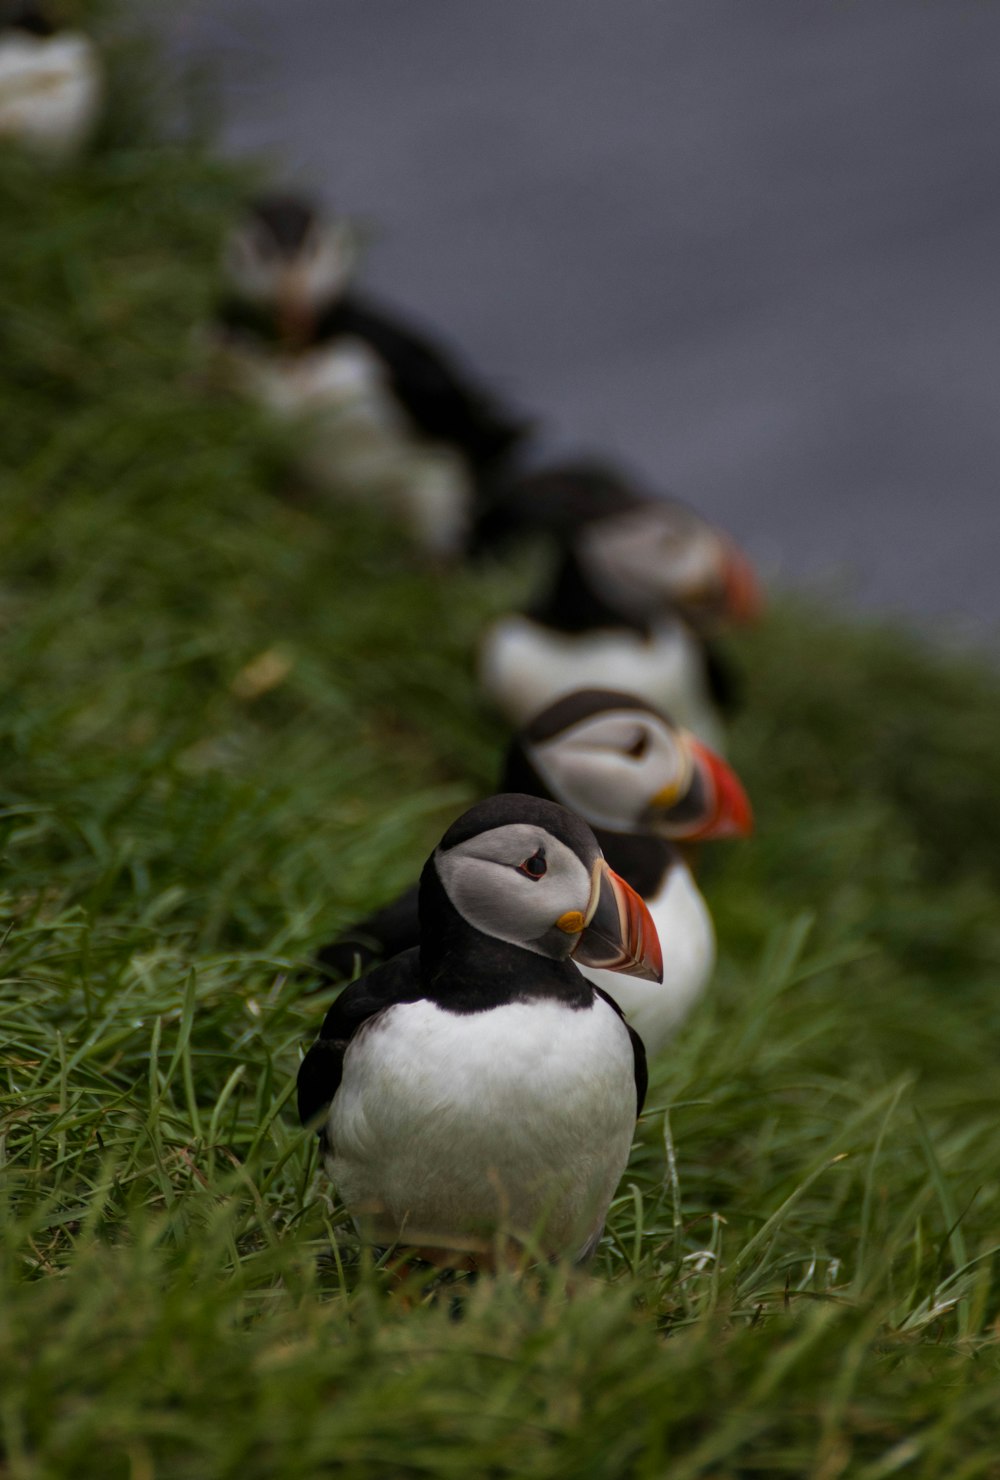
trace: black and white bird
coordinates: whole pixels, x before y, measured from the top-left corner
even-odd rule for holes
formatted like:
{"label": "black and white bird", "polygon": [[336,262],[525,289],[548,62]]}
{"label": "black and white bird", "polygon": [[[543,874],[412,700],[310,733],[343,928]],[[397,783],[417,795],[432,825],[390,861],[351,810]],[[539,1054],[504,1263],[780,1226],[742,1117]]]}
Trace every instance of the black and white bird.
{"label": "black and white bird", "polygon": [[34,0],[11,0],[0,4],[0,138],[11,138],[52,160],[63,160],[78,152],[91,136],[102,106],[104,87],[101,60],[95,43],[82,32],[58,28],[45,7]]}
{"label": "black and white bird", "polygon": [[612,1197],[625,1167],[647,1082],[644,1048],[611,999],[582,976],[577,962],[656,980],[661,964],[656,931],[641,899],[610,870],[587,824],[554,803],[508,793],[475,805],[449,828],[423,870],[420,886],[421,945],[385,963],[343,990],[298,1071],[298,1104],[303,1123],[317,1124],[326,1170],[364,1237],[379,1245],[402,1244],[439,1264],[488,1266],[501,1240],[511,1239],[544,1256],[585,1260],[597,1246]]}
{"label": "black and white bird", "polygon": [[224,260],[228,291],[219,308],[216,335],[236,384],[275,414],[310,422],[302,457],[304,472],[319,486],[343,498],[381,501],[408,523],[417,541],[433,554],[450,555],[465,547],[478,493],[495,478],[527,434],[529,425],[507,410],[441,347],[351,286],[360,253],[357,230],[345,218],[325,218],[313,204],[296,196],[268,195],[253,202],[226,242]]}
{"label": "black and white bird", "polygon": [[[637,696],[602,690],[575,692],[545,709],[517,734],[508,751],[499,788],[546,798],[572,809],[590,825],[610,866],[645,900],[665,953],[661,980],[655,987],[586,967],[584,975],[614,998],[652,1056],[669,1040],[707,988],[715,966],[716,946],[712,917],[682,848],[709,839],[747,836],[753,827],[750,803],[732,768],[706,746]],[[418,892],[415,886],[319,952],[318,964],[343,977],[419,942]]]}
{"label": "black and white bird", "polygon": [[612,469],[592,464],[569,464],[520,479],[496,508],[497,540],[523,530],[548,534],[559,547],[556,575],[530,610],[501,617],[486,632],[480,650],[480,678],[485,691],[512,723],[519,724],[557,697],[584,687],[607,687],[633,692],[665,711],[717,749],[724,744],[722,674],[709,639],[724,624],[751,621],[760,607],[760,594],[751,565],[727,535],[676,500],[646,495]]}

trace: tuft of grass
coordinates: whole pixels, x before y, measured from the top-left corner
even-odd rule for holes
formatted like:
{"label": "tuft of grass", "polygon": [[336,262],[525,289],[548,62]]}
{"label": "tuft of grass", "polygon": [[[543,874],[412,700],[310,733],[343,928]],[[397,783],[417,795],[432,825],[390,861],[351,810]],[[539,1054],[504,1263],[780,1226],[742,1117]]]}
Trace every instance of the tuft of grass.
{"label": "tuft of grass", "polygon": [[195,143],[156,144],[152,127],[125,130],[111,120],[104,143],[69,173],[37,172],[9,150],[0,157],[0,824],[3,859],[0,1091],[0,1419],[4,1473],[16,1480],[80,1477],[522,1476],[526,1477],[997,1476],[1000,940],[1000,695],[987,667],[935,657],[902,632],[850,623],[786,598],[739,648],[749,699],[731,745],[760,819],[755,841],[706,854],[703,873],[723,948],[715,990],[654,1070],[649,1106],[596,1263],[585,1279],[557,1270],[400,1300],[327,1193],[290,1102],[297,1061],[333,993],[295,974],[313,946],[410,880],[449,817],[490,785],[506,735],[476,695],[471,652],[483,622],[526,588],[526,568],[428,573],[380,517],[307,501],[293,486],[289,435],[218,392],[206,377],[198,332],[210,307],[219,237],[248,177]]}

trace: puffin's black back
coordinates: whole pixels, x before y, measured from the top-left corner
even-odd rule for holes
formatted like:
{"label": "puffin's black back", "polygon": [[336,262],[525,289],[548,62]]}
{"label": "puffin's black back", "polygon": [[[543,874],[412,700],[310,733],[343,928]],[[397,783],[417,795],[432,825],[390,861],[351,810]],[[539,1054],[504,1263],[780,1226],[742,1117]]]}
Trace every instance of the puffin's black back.
{"label": "puffin's black back", "polygon": [[483,470],[508,455],[529,434],[529,423],[510,414],[464,367],[459,367],[444,349],[410,326],[398,314],[384,310],[354,291],[332,303],[318,325],[318,338],[349,336],[362,339],[378,356],[386,370],[392,391],[424,437],[458,447],[476,470]]}
{"label": "puffin's black back", "polygon": [[643,506],[652,497],[612,465],[596,460],[583,459],[554,465],[508,480],[498,488],[492,501],[479,517],[473,538],[475,552],[502,548],[520,537],[530,534],[544,534],[564,544],[584,524]]}

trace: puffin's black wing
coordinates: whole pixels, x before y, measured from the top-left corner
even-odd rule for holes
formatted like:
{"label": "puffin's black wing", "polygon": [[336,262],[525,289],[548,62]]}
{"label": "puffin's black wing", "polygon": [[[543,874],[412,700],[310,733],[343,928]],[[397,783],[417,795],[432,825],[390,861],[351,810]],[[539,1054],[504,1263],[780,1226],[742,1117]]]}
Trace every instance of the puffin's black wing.
{"label": "puffin's black wing", "polygon": [[[456,445],[478,470],[505,457],[528,433],[530,424],[509,414],[484,387],[479,385],[430,340],[354,294],[347,294],[330,308],[330,329],[338,334],[352,335],[366,341],[384,364],[393,392],[418,428],[427,438]],[[321,319],[319,335],[325,330]]]}
{"label": "puffin's black wing", "polygon": [[714,643],[706,641],[705,646],[707,680],[712,700],[724,716],[733,717],[743,706],[743,677],[734,661]]}
{"label": "puffin's black wing", "polygon": [[336,940],[322,947],[316,957],[317,964],[332,976],[347,977],[354,973],[356,959],[363,971],[367,971],[378,961],[388,959],[419,944],[418,884],[413,886],[381,909],[364,918]]}
{"label": "puffin's black wing", "polygon": [[341,1083],[344,1056],[352,1039],[365,1022],[396,1003],[417,1001],[422,995],[418,949],[414,948],[377,967],[345,989],[329,1009],[317,1039],[303,1059],[297,1078],[298,1110],[302,1123],[307,1124],[331,1103]]}
{"label": "puffin's black wing", "polygon": [[489,549],[501,550],[527,536],[545,535],[561,546],[571,543],[578,530],[586,525],[651,504],[655,501],[619,469],[599,461],[586,459],[555,464],[513,477],[492,489],[490,500],[481,508],[472,534],[472,553],[477,554]]}
{"label": "puffin's black wing", "polygon": [[620,1007],[609,994],[599,987],[594,986],[594,991],[609,1004],[622,1019],[629,1033],[633,1052],[636,1098],[636,1117],[640,1115],[643,1108],[648,1087],[648,1067],[645,1047],[640,1037],[632,1027],[628,1024]]}

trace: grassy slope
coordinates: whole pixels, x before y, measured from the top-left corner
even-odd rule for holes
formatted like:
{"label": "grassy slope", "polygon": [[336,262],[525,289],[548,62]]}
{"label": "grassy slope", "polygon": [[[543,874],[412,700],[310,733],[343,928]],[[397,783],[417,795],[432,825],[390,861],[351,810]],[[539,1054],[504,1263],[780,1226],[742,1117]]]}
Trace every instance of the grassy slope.
{"label": "grassy slope", "polygon": [[410,1310],[388,1295],[313,1182],[312,1155],[287,1104],[299,1051],[325,1007],[285,970],[314,942],[409,879],[446,818],[488,784],[504,736],[476,699],[469,656],[478,626],[525,578],[515,571],[437,579],[421,573],[387,527],[273,496],[285,482],[281,437],[205,388],[193,331],[206,310],[219,232],[242,181],[208,156],[115,141],[68,178],[43,178],[14,159],[0,160],[0,725],[5,937],[0,988],[0,1414],[10,1477],[414,1475],[1000,1476],[994,1252],[1000,1241],[998,1154],[1000,723],[997,684],[982,670],[932,660],[902,636],[844,625],[785,602],[742,648],[750,694],[732,749],[759,809],[759,839],[707,860],[706,877],[723,938],[717,992],[656,1070],[634,1157],[592,1278],[567,1299],[559,1274],[540,1287],[483,1285],[456,1324],[443,1301]]}

